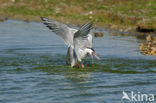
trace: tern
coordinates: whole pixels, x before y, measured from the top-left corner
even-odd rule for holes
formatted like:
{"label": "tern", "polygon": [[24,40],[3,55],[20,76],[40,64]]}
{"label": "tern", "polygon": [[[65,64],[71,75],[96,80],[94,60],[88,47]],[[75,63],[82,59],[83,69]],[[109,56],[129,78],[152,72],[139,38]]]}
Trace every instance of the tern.
{"label": "tern", "polygon": [[66,63],[71,65],[71,67],[78,66],[79,68],[79,63],[81,64],[81,68],[84,68],[82,61],[87,55],[88,54],[90,54],[93,62],[93,54],[98,60],[100,59],[93,48],[92,47],[92,35],[90,34],[89,33],[92,28],[92,23],[90,22],[88,22],[81,26],[82,27],[78,30],[70,27],[65,24],[58,22],[54,20],[43,17],[40,18],[42,19],[44,24],[57,35],[61,37],[68,46],[68,49],[66,59]]}

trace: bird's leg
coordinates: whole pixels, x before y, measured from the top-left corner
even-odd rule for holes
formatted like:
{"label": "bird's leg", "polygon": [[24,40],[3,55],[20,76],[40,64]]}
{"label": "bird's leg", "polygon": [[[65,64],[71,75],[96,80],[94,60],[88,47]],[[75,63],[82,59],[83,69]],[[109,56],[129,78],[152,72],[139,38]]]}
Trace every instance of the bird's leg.
{"label": "bird's leg", "polygon": [[92,62],[91,60],[92,64],[94,64],[93,55],[93,54],[92,52],[91,58]]}
{"label": "bird's leg", "polygon": [[94,60],[92,58],[92,64],[94,64]]}
{"label": "bird's leg", "polygon": [[86,67],[82,64],[84,63],[81,63],[81,68],[82,68]]}
{"label": "bird's leg", "polygon": [[81,67],[77,64],[79,63],[76,63],[73,65],[79,68]]}

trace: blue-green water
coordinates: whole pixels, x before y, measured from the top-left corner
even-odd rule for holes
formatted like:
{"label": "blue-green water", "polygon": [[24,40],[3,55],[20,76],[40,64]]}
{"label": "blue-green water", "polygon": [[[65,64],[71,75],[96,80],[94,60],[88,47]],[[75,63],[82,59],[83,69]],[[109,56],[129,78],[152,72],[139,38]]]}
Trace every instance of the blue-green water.
{"label": "blue-green water", "polygon": [[138,46],[140,41],[133,37],[111,36],[109,31],[102,29],[98,29],[94,31],[100,31],[104,33],[104,38],[94,38],[94,48],[99,55],[103,59],[99,61],[95,60],[95,64],[90,64],[91,62],[88,58],[85,63],[86,67],[85,69],[73,68],[65,64],[65,59],[67,48],[62,39],[55,35],[49,30],[41,23],[32,22],[28,23],[21,21],[8,20],[4,22],[0,23],[0,103],[122,103],[121,99],[122,97],[122,91],[138,91],[142,93],[149,93],[156,94],[156,66],[155,57],[148,56],[144,56],[138,52]]}

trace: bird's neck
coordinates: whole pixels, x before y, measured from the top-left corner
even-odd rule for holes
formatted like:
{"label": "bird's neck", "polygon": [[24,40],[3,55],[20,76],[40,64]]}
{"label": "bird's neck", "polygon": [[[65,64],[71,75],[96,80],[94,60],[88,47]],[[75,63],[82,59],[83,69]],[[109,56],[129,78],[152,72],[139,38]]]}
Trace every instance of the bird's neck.
{"label": "bird's neck", "polygon": [[87,54],[87,53],[91,54],[91,50],[87,48],[83,49],[84,50],[80,49],[80,58],[83,59]]}
{"label": "bird's neck", "polygon": [[85,50],[86,54],[89,53],[91,55],[92,54],[92,50],[87,48]]}

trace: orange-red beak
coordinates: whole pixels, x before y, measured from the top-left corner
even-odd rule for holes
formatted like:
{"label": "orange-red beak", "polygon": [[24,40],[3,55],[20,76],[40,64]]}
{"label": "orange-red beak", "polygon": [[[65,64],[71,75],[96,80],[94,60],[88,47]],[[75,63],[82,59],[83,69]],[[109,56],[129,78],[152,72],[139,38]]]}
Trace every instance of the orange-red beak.
{"label": "orange-red beak", "polygon": [[93,60],[93,55],[95,55],[96,59],[100,60],[100,56],[99,58],[96,52],[92,52],[92,55],[91,56]]}

